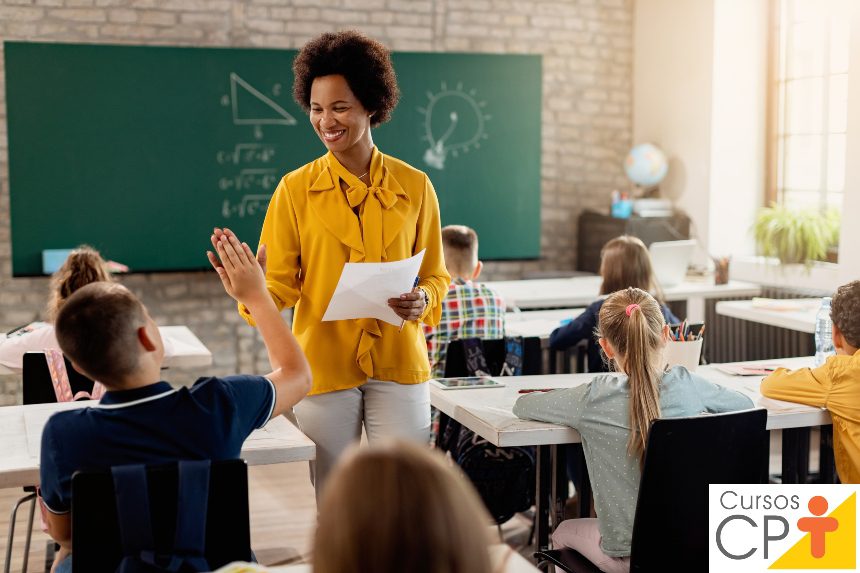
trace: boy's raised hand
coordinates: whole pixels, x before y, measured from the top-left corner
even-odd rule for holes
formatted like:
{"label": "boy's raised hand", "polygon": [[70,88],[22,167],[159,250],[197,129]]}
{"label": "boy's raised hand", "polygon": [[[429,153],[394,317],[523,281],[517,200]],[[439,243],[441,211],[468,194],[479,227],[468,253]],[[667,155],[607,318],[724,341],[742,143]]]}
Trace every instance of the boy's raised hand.
{"label": "boy's raised hand", "polygon": [[207,257],[219,276],[227,294],[239,302],[247,304],[258,298],[268,298],[265,280],[264,270],[260,261],[265,261],[265,246],[261,246],[257,258],[247,244],[239,241],[238,237],[228,229],[220,229],[216,228],[210,238],[217,255],[207,250]]}

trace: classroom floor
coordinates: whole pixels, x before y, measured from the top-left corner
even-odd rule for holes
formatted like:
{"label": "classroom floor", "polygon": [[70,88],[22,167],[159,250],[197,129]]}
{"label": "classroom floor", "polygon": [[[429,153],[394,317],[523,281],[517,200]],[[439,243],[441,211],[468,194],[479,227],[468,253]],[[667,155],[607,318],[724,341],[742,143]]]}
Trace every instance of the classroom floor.
{"label": "classroom floor", "polygon": [[[316,514],[313,489],[309,481],[307,462],[249,467],[249,488],[252,547],[261,563],[272,565],[306,561],[311,552]],[[526,546],[531,523],[524,515],[517,515],[502,527],[502,538],[525,556],[531,557],[532,549]],[[24,493],[20,488],[0,489],[0,559],[5,559],[6,545],[11,507]],[[37,514],[35,522],[28,571],[34,572],[43,571],[48,536],[40,530]],[[20,572],[22,567],[24,539],[23,529],[26,525],[26,511],[19,511],[10,572]],[[770,472],[776,475],[780,470],[780,432],[771,432]],[[814,430],[811,438],[810,467],[814,471],[818,465],[818,433]]]}

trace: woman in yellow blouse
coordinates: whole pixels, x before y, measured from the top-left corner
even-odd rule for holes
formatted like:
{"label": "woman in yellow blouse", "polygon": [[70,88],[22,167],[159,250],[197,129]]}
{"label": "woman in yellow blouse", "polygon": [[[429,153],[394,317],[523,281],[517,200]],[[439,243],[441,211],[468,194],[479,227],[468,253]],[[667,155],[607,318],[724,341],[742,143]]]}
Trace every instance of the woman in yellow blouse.
{"label": "woman in yellow blouse", "polygon": [[[294,98],[310,115],[311,125],[329,153],[284,176],[271,199],[259,243],[265,246],[267,286],[279,308],[295,306],[293,330],[312,367],[313,391],[294,409],[301,429],[317,444],[317,461],[311,465],[317,493],[334,462],[347,447],[360,439],[363,424],[370,442],[383,437],[401,437],[425,443],[429,438],[430,412],[428,381],[430,374],[426,345],[419,322],[437,325],[450,279],[443,260],[438,199],[426,174],[376,149],[370,129],[388,120],[400,94],[387,48],[357,32],[324,33],[306,44],[294,60]],[[416,289],[389,301],[389,305],[405,322],[403,329],[375,319],[321,321],[345,263],[395,261],[410,257],[426,248]],[[245,319],[251,321],[246,309],[239,308]]]}

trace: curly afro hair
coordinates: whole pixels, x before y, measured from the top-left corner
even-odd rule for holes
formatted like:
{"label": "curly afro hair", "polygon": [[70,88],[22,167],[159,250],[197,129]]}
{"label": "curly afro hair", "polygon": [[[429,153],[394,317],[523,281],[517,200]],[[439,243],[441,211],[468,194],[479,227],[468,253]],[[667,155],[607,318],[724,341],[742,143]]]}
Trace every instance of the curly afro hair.
{"label": "curly afro hair", "polygon": [[370,126],[375,127],[389,120],[392,112],[399,99],[399,90],[389,51],[384,45],[357,31],[350,30],[333,33],[325,33],[305,44],[296,57],[293,64],[295,81],[293,91],[294,100],[308,113],[310,106],[310,94],[313,81],[317,77],[329,75],[343,75],[353,93],[367,110],[373,113]]}
{"label": "curly afro hair", "polygon": [[847,343],[854,347],[860,347],[860,311],[860,280],[855,280],[838,288],[831,302],[831,319],[842,333]]}

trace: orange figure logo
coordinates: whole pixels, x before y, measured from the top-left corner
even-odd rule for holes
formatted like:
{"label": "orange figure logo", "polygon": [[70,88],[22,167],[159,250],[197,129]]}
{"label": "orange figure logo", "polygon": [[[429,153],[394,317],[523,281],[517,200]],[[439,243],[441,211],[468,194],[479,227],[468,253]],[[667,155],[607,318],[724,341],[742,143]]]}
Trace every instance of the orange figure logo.
{"label": "orange figure logo", "polygon": [[828,510],[828,502],[823,496],[813,496],[808,503],[809,512],[818,517],[808,517],[800,518],[797,523],[798,529],[805,532],[809,532],[811,537],[811,553],[814,558],[822,558],[825,554],[825,534],[834,531],[838,528],[838,520],[833,517],[820,517]]}

